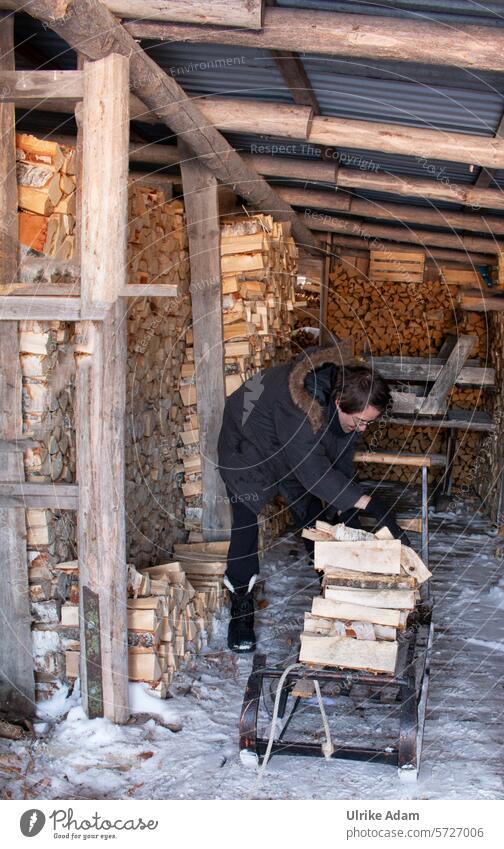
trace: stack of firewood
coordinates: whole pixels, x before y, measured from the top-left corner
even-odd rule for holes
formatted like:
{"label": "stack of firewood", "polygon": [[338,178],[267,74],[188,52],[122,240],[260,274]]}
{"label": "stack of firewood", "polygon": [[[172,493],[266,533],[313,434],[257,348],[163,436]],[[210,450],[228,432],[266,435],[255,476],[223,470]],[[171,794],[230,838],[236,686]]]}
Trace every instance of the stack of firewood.
{"label": "stack of firewood", "polygon": [[[221,271],[223,306],[223,330],[226,395],[230,395],[246,380],[262,369],[279,363],[291,356],[290,332],[297,262],[297,250],[287,222],[274,222],[270,216],[258,214],[225,220],[221,229]],[[192,328],[186,334],[186,359],[182,367],[179,389],[184,409],[184,427],[180,434],[178,471],[183,475],[182,489],[186,500],[186,514],[185,527],[190,533],[189,542],[201,542],[202,498],[201,460],[200,456],[195,369]],[[279,530],[279,510],[273,508],[267,512],[272,517],[271,534]]]}
{"label": "stack of firewood", "polygon": [[179,293],[177,297],[134,298],[128,302],[128,341],[126,475],[126,502],[128,522],[128,560],[139,567],[158,563],[160,549],[171,550],[172,544],[184,538],[184,497],[180,487],[180,475],[176,472],[177,444],[185,420],[181,400],[177,391],[185,350],[185,335],[190,319],[189,274],[187,237],[182,204],[178,201],[164,201],[164,191],[135,183],[129,187],[129,256],[128,281],[137,284],[162,283],[177,284]]}
{"label": "stack of firewood", "polygon": [[[41,524],[34,538],[32,534],[33,529],[28,533],[33,541],[37,540],[40,549],[28,552],[28,572],[32,622],[32,641],[35,671],[35,687],[36,699],[40,701],[50,697],[67,677],[76,677],[78,673],[78,654],[80,642],[78,613],[79,595],[78,561],[59,562],[56,566],[51,562],[47,549],[40,541],[44,538]],[[30,513],[39,511],[26,511]]]}
{"label": "stack of firewood", "polygon": [[164,189],[140,184],[136,181],[130,181],[129,188],[128,233],[128,284],[175,284],[184,286],[188,278],[187,236],[184,219],[184,208],[181,200],[167,200]]}
{"label": "stack of firewood", "polygon": [[315,541],[315,568],[323,573],[323,595],[313,599],[311,612],[305,614],[304,630],[301,636],[300,662],[324,666],[366,670],[378,673],[394,673],[398,651],[397,635],[406,628],[409,613],[414,609],[419,596],[419,586],[430,577],[430,573],[416,553],[412,549],[393,539],[386,528],[376,534],[348,528],[341,524],[332,526],[318,521],[315,529],[304,530],[303,535]]}
{"label": "stack of firewood", "polygon": [[52,141],[39,139],[31,135],[19,134],[16,137],[16,146],[19,222],[19,243],[30,249],[63,260],[71,260],[74,249],[74,233],[76,204],[75,149],[60,145]]}
{"label": "stack of firewood", "polygon": [[[132,565],[128,567],[128,593],[127,606],[128,628],[128,671],[130,681],[142,681],[149,684],[151,694],[164,698],[175,673],[182,663],[188,663],[207,644],[212,632],[214,614],[221,608],[222,596],[221,580],[225,565],[213,562],[210,569],[205,569],[205,563],[200,563],[201,583],[196,580],[199,576],[192,570],[195,580],[195,586],[187,577],[186,563],[169,562],[138,571]],[[65,674],[70,681],[79,674],[79,660],[80,656],[78,640],[79,610],[78,596],[62,606],[59,633],[61,639],[65,638]],[[68,648],[68,640],[70,635],[78,639]]]}
{"label": "stack of firewood", "polygon": [[[353,340],[355,355],[367,351],[373,355],[436,356],[446,336],[464,334],[478,336],[480,348],[473,354],[485,362],[488,357],[485,318],[481,314],[457,311],[456,286],[447,284],[438,272],[426,270],[422,280],[405,282],[370,279],[373,273],[363,258],[355,258],[345,254],[335,263],[330,275],[328,314],[327,323],[330,330],[340,337]],[[413,429],[390,425],[380,428],[369,428],[363,439],[364,444],[375,450],[442,453],[444,449],[445,438],[438,428]],[[473,469],[481,440],[480,434],[468,432],[458,446],[454,469],[454,485],[459,488],[474,479]],[[486,393],[475,389],[454,387],[447,399],[449,405],[467,409],[484,409],[488,404]],[[387,471],[387,478],[407,482],[419,476],[412,469],[395,467]],[[383,467],[366,465],[365,476],[374,479],[383,479]],[[428,478],[433,483],[442,473],[442,469],[431,469]]]}
{"label": "stack of firewood", "polygon": [[457,314],[456,287],[447,285],[441,278],[414,282],[390,282],[386,280],[372,280],[356,266],[352,267],[348,262],[337,262],[330,274],[329,298],[327,316],[328,329],[341,338],[352,338],[356,355],[368,351],[374,356],[388,355],[421,356],[433,355],[437,353],[446,335],[453,332],[479,336],[480,343],[479,356],[486,356],[486,337],[484,316],[473,313]]}

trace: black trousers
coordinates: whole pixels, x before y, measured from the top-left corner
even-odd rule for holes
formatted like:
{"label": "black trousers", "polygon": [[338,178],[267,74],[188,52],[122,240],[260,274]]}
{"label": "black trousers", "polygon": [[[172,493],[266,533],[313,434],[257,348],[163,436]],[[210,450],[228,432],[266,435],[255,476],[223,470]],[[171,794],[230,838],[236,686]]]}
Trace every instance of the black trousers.
{"label": "black trousers", "polygon": [[[227,489],[232,511],[232,523],[230,543],[228,553],[226,575],[235,589],[247,587],[252,576],[259,573],[258,544],[258,523],[256,514]],[[325,508],[318,498],[311,496],[305,503],[302,517],[296,513],[295,508],[289,508],[294,518],[297,529],[314,526],[317,520],[325,520],[331,522],[338,521],[334,508]],[[314,551],[314,541],[303,538],[303,542],[308,555],[312,560]],[[340,514],[339,520],[344,522],[344,514]]]}

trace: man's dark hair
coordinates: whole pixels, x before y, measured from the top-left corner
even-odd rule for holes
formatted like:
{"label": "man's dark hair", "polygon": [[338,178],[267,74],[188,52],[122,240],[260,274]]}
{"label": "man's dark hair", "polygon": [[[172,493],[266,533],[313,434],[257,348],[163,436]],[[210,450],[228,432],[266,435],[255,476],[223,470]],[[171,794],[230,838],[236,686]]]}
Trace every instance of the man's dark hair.
{"label": "man's dark hair", "polygon": [[338,368],[330,399],[334,402],[338,399],[342,412],[349,414],[361,412],[366,406],[371,405],[377,408],[383,414],[391,401],[390,391],[386,382],[376,371],[365,365],[346,365]]}

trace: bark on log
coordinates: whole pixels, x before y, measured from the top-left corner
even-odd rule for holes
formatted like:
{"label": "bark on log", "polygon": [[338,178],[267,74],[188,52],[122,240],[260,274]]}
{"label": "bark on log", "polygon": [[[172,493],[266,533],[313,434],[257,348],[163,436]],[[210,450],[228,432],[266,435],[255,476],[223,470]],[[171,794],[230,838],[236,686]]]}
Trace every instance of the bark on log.
{"label": "bark on log", "polygon": [[274,8],[267,7],[265,11],[263,28],[257,33],[201,26],[160,24],[138,21],[127,24],[128,31],[136,38],[147,38],[180,42],[212,43],[292,51],[350,57],[369,57],[376,60],[387,59],[502,71],[504,67],[504,35],[499,29],[480,26],[458,26],[455,30],[445,24],[349,14],[342,14],[322,11]]}

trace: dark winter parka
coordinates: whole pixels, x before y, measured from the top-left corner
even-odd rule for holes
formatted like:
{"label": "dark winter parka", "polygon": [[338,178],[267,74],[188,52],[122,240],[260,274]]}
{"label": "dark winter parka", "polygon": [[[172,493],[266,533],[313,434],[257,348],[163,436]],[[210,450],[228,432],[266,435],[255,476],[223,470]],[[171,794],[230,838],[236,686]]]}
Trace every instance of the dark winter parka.
{"label": "dark winter parka", "polygon": [[336,372],[343,364],[356,363],[340,346],[324,348],[309,348],[292,361],[260,372],[248,380],[226,400],[218,446],[218,467],[224,482],[235,498],[257,514],[277,494],[281,494],[301,522],[307,506],[307,492],[342,511],[351,508],[365,491],[354,481],[353,454],[360,435],[357,431],[347,434],[341,428],[336,408],[330,396]]}

